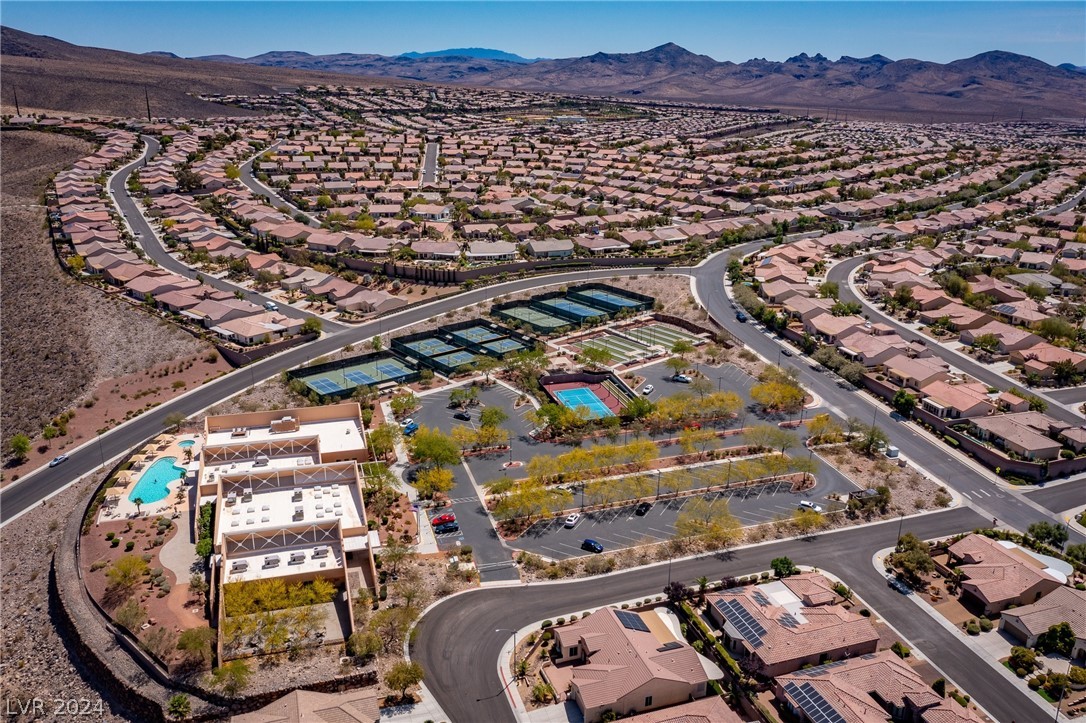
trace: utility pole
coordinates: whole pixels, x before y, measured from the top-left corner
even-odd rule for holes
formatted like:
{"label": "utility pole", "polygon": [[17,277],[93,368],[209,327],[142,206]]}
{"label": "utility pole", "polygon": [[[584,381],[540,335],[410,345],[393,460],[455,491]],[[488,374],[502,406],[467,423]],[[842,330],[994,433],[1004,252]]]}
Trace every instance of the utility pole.
{"label": "utility pole", "polygon": [[21,112],[17,92],[17,88],[13,86],[14,100],[16,108],[16,114],[21,116]]}
{"label": "utility pole", "polygon": [[147,90],[145,86],[145,100],[148,123],[152,122],[151,112],[149,102],[149,96]]}

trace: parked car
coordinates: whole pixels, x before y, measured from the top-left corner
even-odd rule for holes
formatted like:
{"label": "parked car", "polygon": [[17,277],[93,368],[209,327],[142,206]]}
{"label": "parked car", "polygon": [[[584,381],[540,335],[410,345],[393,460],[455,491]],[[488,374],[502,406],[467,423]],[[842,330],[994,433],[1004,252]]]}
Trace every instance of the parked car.
{"label": "parked car", "polygon": [[820,506],[808,500],[803,500],[799,502],[799,507],[809,509],[819,513],[823,512],[823,508]]}
{"label": "parked car", "polygon": [[899,577],[896,575],[889,575],[887,579],[888,586],[902,594],[907,595],[912,594],[912,588]]}
{"label": "parked car", "polygon": [[685,425],[684,429],[691,430],[697,430],[701,429],[700,423],[696,422],[690,422],[689,424]]}
{"label": "parked car", "polygon": [[434,528],[434,532],[438,534],[444,534],[458,532],[460,528],[457,522],[453,521],[439,525]]}
{"label": "parked car", "polygon": [[400,422],[400,427],[405,428],[415,423],[414,422],[413,418],[408,417]]}
{"label": "parked car", "polygon": [[788,357],[792,357],[793,356],[793,352],[789,349],[786,347],[782,347],[781,352],[784,356]]}
{"label": "parked car", "polygon": [[741,323],[747,323],[748,317],[745,313],[741,312],[737,312],[736,316],[736,320]]}
{"label": "parked car", "polygon": [[454,513],[445,513],[436,516],[431,519],[431,524],[435,527],[457,521]]}
{"label": "parked car", "polygon": [[648,384],[642,389],[642,393],[645,395],[649,395],[650,394],[654,391],[654,387],[652,384]]}
{"label": "parked car", "polygon": [[581,549],[598,554],[603,552],[604,548],[602,544],[592,539],[585,539],[581,545]]}
{"label": "parked car", "polygon": [[653,505],[651,502],[645,501],[638,504],[635,510],[635,514],[638,516],[643,516],[647,514],[651,509]]}
{"label": "parked car", "polygon": [[418,424],[412,421],[408,425],[403,428],[403,436],[410,436],[417,432],[419,428]]}
{"label": "parked car", "polygon": [[453,417],[458,420],[465,421],[470,421],[471,417],[469,413],[465,411],[459,411],[454,413]]}
{"label": "parked car", "polygon": [[581,518],[581,515],[578,513],[573,513],[565,518],[564,524],[565,528],[574,528]]}
{"label": "parked car", "polygon": [[691,383],[691,378],[685,374],[679,373],[672,376],[672,381],[680,383]]}
{"label": "parked car", "polygon": [[68,460],[68,454],[61,454],[56,457],[49,462],[49,467],[54,467],[59,465]]}
{"label": "parked car", "polygon": [[264,303],[264,308],[270,311],[277,312],[279,309],[278,305],[272,301],[268,301]]}

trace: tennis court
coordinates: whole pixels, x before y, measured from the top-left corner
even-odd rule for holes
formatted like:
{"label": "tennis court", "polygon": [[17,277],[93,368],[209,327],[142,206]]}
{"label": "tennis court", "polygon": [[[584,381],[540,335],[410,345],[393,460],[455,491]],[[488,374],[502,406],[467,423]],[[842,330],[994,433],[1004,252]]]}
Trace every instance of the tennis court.
{"label": "tennis court", "polygon": [[536,329],[543,332],[570,325],[569,321],[548,313],[526,306],[516,306],[497,311],[497,315],[503,318],[515,321],[525,322]]}
{"label": "tennis court", "polygon": [[617,363],[627,363],[635,359],[643,358],[650,355],[653,350],[643,344],[609,333],[585,340],[575,342],[571,345],[580,350],[587,348],[605,349],[612,355],[612,359]]}
{"label": "tennis court", "polygon": [[316,391],[321,394],[338,394],[345,389],[327,377],[322,376],[311,380],[307,380],[306,384]]}
{"label": "tennis court", "polygon": [[598,317],[609,317],[610,313],[608,311],[594,307],[564,298],[549,299],[533,301],[533,303],[568,314],[575,317],[580,320]]}
{"label": "tennis court", "polygon": [[452,337],[462,342],[480,344],[501,338],[502,335],[496,333],[492,330],[484,326],[475,326],[450,332]]}
{"label": "tennis court", "polygon": [[477,356],[470,352],[462,350],[458,350],[451,353],[440,356],[432,356],[431,360],[450,369],[454,369],[458,367],[473,363]]}
{"label": "tennis court", "polygon": [[504,355],[509,353],[521,351],[527,348],[524,344],[514,339],[504,338],[482,344],[484,348],[498,355]]}
{"label": "tennis court", "polygon": [[624,330],[624,334],[645,344],[656,345],[669,348],[678,341],[683,340],[695,345],[703,344],[705,339],[684,330],[665,324],[655,323],[647,325]]}
{"label": "tennis court", "polygon": [[428,338],[407,342],[400,344],[421,356],[434,357],[456,350],[457,348],[437,338]]}
{"label": "tennis court", "polygon": [[337,369],[325,368],[315,372],[316,376],[307,378],[303,372],[297,375],[309,388],[323,395],[340,395],[359,386],[370,386],[392,381],[400,382],[416,374],[416,371],[396,358],[388,357],[376,360],[372,359],[345,365]]}
{"label": "tennis court", "polygon": [[551,393],[561,404],[572,409],[586,409],[591,419],[613,416],[613,412],[608,407],[593,391],[585,387],[562,390],[556,390]]}
{"label": "tennis court", "polygon": [[630,298],[608,291],[601,289],[592,288],[588,289],[576,289],[577,295],[602,302],[619,308],[632,308],[641,306],[643,302],[636,301]]}

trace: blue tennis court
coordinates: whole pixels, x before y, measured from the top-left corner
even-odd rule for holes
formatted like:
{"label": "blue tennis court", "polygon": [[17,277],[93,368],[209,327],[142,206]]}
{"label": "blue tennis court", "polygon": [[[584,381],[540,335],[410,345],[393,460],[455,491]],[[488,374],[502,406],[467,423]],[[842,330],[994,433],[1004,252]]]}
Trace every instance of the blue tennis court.
{"label": "blue tennis court", "polygon": [[449,368],[456,368],[474,362],[476,356],[469,352],[461,350],[449,354],[438,357],[432,357],[433,361],[437,363],[442,364]]}
{"label": "blue tennis court", "polygon": [[456,348],[438,339],[426,339],[405,343],[404,346],[423,356],[433,357],[456,350]]}
{"label": "blue tennis court", "polygon": [[356,385],[370,385],[376,383],[377,380],[362,372],[358,371],[349,371],[344,374],[345,378]]}
{"label": "blue tennis court", "polygon": [[563,298],[555,298],[534,302],[558,311],[563,311],[573,315],[581,319],[585,319],[603,316],[609,316],[609,313],[605,310],[593,307]]}
{"label": "blue tennis court", "polygon": [[335,394],[344,390],[341,386],[327,377],[320,377],[316,379],[308,380],[307,384],[321,394]]}
{"label": "blue tennis court", "polygon": [[458,339],[476,343],[480,343],[498,339],[500,335],[485,327],[480,326],[476,326],[450,332],[451,336]]}
{"label": "blue tennis court", "polygon": [[572,409],[586,409],[589,414],[590,418],[599,418],[613,416],[613,413],[602,400],[600,400],[592,390],[583,387],[552,392],[553,396],[558,399],[560,403]]}
{"label": "blue tennis court", "polygon": [[607,291],[600,289],[578,289],[576,293],[590,298],[615,305],[624,308],[629,308],[639,306],[641,302]]}
{"label": "blue tennis court", "polygon": [[505,338],[483,344],[483,347],[498,354],[504,354],[525,349],[525,345],[513,339]]}

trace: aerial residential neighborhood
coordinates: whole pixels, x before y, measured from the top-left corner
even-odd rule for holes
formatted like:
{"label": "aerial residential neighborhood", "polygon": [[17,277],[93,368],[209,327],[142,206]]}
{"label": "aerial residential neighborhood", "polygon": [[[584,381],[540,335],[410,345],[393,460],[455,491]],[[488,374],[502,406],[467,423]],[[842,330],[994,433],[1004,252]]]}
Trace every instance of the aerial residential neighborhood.
{"label": "aerial residential neighborhood", "polygon": [[340,3],[67,5],[5,2],[0,41],[3,251],[0,504],[1,708],[10,720],[460,723],[1021,723],[1086,717],[1086,59],[1080,7],[1058,2],[906,5],[853,3]]}

